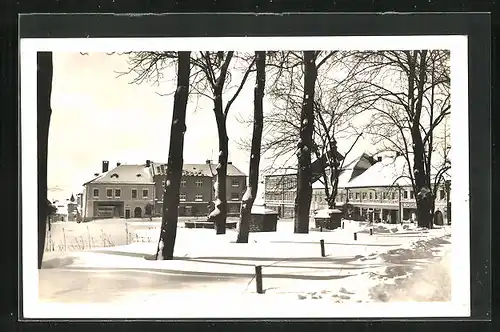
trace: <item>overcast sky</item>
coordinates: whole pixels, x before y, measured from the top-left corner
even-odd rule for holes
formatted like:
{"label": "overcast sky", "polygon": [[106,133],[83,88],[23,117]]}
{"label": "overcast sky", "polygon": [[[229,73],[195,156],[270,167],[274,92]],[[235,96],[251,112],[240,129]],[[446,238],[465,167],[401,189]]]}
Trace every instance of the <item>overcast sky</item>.
{"label": "overcast sky", "polygon": [[[61,187],[65,194],[82,191],[82,184],[92,178],[93,174],[101,170],[101,160],[109,160],[112,168],[117,162],[128,163],[144,163],[146,159],[161,161],[167,161],[170,128],[172,113],[173,95],[159,95],[172,91],[173,84],[165,81],[159,86],[129,84],[133,76],[124,76],[117,78],[117,72],[127,70],[127,57],[102,53],[92,53],[85,55],[78,53],[55,53],[54,54],[54,69],[52,99],[52,114],[49,138],[48,173],[48,188]],[[187,131],[185,135],[184,163],[204,163],[206,159],[216,159],[218,150],[216,125],[213,113],[212,100],[191,98],[188,105],[187,120]],[[236,118],[252,116],[253,108],[253,97],[254,77],[250,77],[238,98],[234,103],[228,116],[229,158],[239,169],[248,174],[249,152],[239,149],[237,142],[241,137],[250,137],[252,128],[238,122]],[[357,148],[353,153],[361,153],[370,145],[360,141]],[[261,164],[264,168],[268,163],[263,159]],[[271,104],[265,99],[265,108]],[[342,152],[342,142],[338,143]]]}

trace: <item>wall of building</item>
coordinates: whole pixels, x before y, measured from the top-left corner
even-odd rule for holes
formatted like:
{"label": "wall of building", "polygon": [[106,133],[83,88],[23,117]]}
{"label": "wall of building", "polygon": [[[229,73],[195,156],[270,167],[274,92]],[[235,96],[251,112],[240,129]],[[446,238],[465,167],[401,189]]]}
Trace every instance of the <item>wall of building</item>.
{"label": "wall of building", "polygon": [[[144,216],[146,204],[154,204],[153,196],[155,193],[154,184],[110,184],[92,183],[85,186],[85,206],[84,213],[85,219],[94,219],[99,217],[98,212],[99,206],[116,205],[116,210],[113,217],[126,217],[126,210],[130,210],[130,217],[134,217],[134,212],[136,208],[141,208],[141,216]],[[108,197],[107,192],[108,188],[112,190],[112,196]],[[147,197],[143,197],[143,190],[147,190],[148,193]],[[133,189],[137,191],[137,196],[134,198],[132,193]],[[98,191],[98,196],[93,195],[96,188]],[[117,196],[116,189],[120,190],[120,195]]]}
{"label": "wall of building", "polygon": [[[351,211],[350,216],[355,219],[376,221],[379,220],[395,222],[400,220],[399,213],[399,205],[401,201],[402,220],[407,220],[415,218],[416,208],[415,196],[411,187],[405,187],[401,188],[401,199],[399,198],[400,192],[398,188],[394,187],[374,187],[372,188],[339,188],[336,198],[336,204],[337,208],[343,208],[347,201]],[[282,218],[290,218],[294,216],[294,212],[295,190],[290,190],[284,191],[282,186],[277,179],[273,179],[267,189],[265,195],[266,206],[278,212]],[[324,189],[313,189],[311,203],[311,211],[328,208]],[[435,204],[435,212],[440,211],[446,221],[448,208],[446,206],[447,200],[445,187],[438,189]]]}
{"label": "wall of building", "polygon": [[[179,209],[179,215],[183,216],[187,215],[202,216],[207,216],[211,208],[214,197],[214,181],[212,177],[204,176],[183,176],[181,180],[181,184],[179,192],[180,196]],[[238,214],[243,194],[246,189],[246,176],[228,176],[226,185],[226,189],[228,206],[228,214],[233,215]],[[156,193],[155,199],[157,203],[155,206],[155,213],[158,217],[162,215],[163,186],[165,177],[159,175],[154,177]]]}

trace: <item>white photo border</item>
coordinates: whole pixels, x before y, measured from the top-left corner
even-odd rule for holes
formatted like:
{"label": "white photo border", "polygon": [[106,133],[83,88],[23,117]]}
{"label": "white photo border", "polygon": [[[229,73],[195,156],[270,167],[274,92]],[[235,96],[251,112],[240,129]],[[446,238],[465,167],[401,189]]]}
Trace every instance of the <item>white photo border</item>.
{"label": "white photo border", "polygon": [[[23,318],[33,319],[60,318],[74,319],[87,318],[91,319],[118,318],[134,319],[157,318],[171,319],[194,318],[295,318],[298,312],[310,318],[391,318],[414,317],[469,317],[471,312],[470,258],[469,155],[468,62],[467,46],[468,42],[466,35],[428,36],[285,37],[243,37],[139,38],[20,38],[21,120],[22,242],[22,292]],[[255,311],[241,310],[242,306],[226,304],[223,317],[215,310],[205,317],[201,316],[202,311],[194,310],[179,313],[174,317],[165,317],[161,307],[151,307],[142,304],[129,309],[106,304],[80,304],[42,303],[38,302],[37,229],[38,212],[33,207],[33,202],[38,202],[37,191],[37,78],[37,51],[68,52],[116,52],[166,49],[180,51],[184,50],[243,51],[268,50],[379,50],[448,49],[451,53],[451,133],[453,148],[450,153],[453,166],[451,170],[453,189],[451,193],[452,215],[462,217],[451,225],[452,231],[452,301],[440,303],[406,302],[402,303],[338,304],[334,310],[321,310],[321,306],[301,304],[298,310],[285,306],[267,305],[254,306]],[[213,302],[203,303],[202,299],[187,299],[206,309],[214,308]],[[175,313],[172,306],[167,312]],[[360,316],[366,313],[370,316]]]}

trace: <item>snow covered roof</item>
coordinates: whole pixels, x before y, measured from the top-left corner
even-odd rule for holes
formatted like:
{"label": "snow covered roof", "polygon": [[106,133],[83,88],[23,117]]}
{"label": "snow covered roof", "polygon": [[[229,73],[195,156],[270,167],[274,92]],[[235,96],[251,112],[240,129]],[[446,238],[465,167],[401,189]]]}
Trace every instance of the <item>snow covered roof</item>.
{"label": "snow covered roof", "polygon": [[145,167],[145,165],[136,165],[122,164],[106,172],[101,174],[89,181],[84,184],[85,185],[92,183],[127,184],[152,184],[153,180],[149,168]]}
{"label": "snow covered roof", "polygon": [[[408,164],[406,160],[403,156],[400,156],[395,158],[386,158],[381,161],[376,163],[361,174],[349,182],[346,187],[348,188],[363,187],[385,187],[394,185],[407,186],[411,186],[411,181],[408,175],[410,174]],[[448,178],[447,174],[444,178]]]}
{"label": "snow covered roof", "polygon": [[[363,153],[351,159],[347,159],[343,166],[343,170],[341,172],[339,176],[338,188],[346,187],[349,182],[353,180],[354,170],[357,169],[361,169],[365,170],[371,168],[373,162],[371,157],[365,153]],[[312,188],[315,189],[323,189],[324,187],[323,179],[321,176],[318,180],[313,183]],[[331,170],[327,169],[326,172],[327,176],[329,176]]]}
{"label": "snow covered roof", "polygon": [[[183,176],[202,176],[211,177],[216,174],[216,169],[217,165],[212,163],[210,164],[205,163],[203,164],[183,164]],[[163,175],[166,171],[166,167],[167,163],[152,162],[151,166],[153,175]],[[246,176],[245,174],[232,164],[228,164],[227,171],[227,176]]]}
{"label": "snow covered roof", "polygon": [[387,158],[375,164],[347,184],[347,188],[360,187],[374,187],[398,185],[406,186],[411,184],[410,180],[406,177],[401,177],[408,174],[409,174],[405,159],[401,157],[396,158]]}

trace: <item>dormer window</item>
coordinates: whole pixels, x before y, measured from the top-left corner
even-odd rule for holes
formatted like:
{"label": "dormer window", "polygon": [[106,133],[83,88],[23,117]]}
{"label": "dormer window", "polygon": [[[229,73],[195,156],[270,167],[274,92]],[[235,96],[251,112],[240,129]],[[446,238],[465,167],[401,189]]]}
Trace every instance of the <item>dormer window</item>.
{"label": "dormer window", "polygon": [[143,176],[139,173],[135,175],[137,176],[135,177],[139,177]]}
{"label": "dormer window", "polygon": [[119,178],[119,175],[117,173],[113,173],[111,176],[111,178]]}

